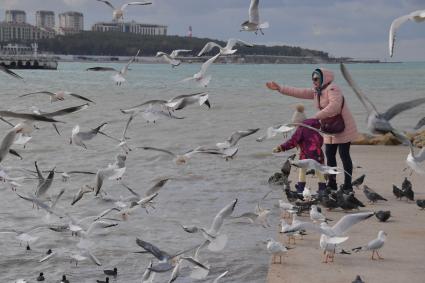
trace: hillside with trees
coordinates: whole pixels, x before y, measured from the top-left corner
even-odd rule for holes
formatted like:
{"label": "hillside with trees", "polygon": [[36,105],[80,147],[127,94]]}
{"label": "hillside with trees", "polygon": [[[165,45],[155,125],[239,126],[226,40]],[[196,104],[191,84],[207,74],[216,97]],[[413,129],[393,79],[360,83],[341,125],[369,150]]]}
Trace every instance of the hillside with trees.
{"label": "hillside with trees", "polygon": [[[40,50],[57,54],[88,55],[121,56],[130,56],[135,54],[139,48],[141,51],[140,56],[154,56],[157,51],[170,52],[175,49],[190,49],[196,51],[200,51],[208,41],[213,41],[225,46],[226,42],[207,38],[184,37],[176,36],[144,36],[136,34],[116,32],[99,32],[85,31],[74,35],[62,36],[58,36],[54,38],[41,40],[38,44]],[[240,46],[237,47],[239,55],[254,55],[287,56],[314,57],[324,60],[328,60],[330,56],[326,52],[289,46],[274,46],[256,45],[251,48]]]}

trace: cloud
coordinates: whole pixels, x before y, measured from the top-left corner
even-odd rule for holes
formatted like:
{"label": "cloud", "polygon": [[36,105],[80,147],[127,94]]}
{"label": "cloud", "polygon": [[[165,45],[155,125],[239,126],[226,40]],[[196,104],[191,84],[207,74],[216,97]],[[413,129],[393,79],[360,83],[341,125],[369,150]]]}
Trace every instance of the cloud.
{"label": "cloud", "polygon": [[[422,8],[425,0],[296,0],[260,0],[260,20],[270,22],[270,28],[265,31],[265,35],[257,35],[245,32],[239,32],[240,24],[248,18],[249,0],[152,0],[153,4],[148,6],[136,6],[129,8],[126,12],[126,20],[133,20],[145,23],[164,24],[168,25],[168,34],[185,35],[190,24],[193,28],[193,36],[207,37],[225,40],[232,37],[259,44],[266,44],[272,42],[321,50],[336,56],[383,58],[387,57],[388,32],[391,21],[400,16]],[[53,10],[56,14],[71,10],[82,12],[84,16],[85,28],[89,30],[95,22],[111,21],[111,11],[106,5],[94,0],[0,0],[2,4],[0,8],[0,19],[4,13],[4,9],[26,9],[28,22],[34,23],[35,11],[41,9]],[[417,60],[425,60],[425,52],[419,52],[419,47],[409,42],[419,42],[425,38],[425,23],[419,24],[409,22],[403,25],[398,31],[398,40],[403,41],[400,46],[400,50],[408,49],[412,52],[399,51],[399,60],[416,56]],[[116,6],[131,0],[109,0]]]}
{"label": "cloud", "polygon": [[87,4],[87,0],[63,0],[64,4],[72,7],[82,7]]}

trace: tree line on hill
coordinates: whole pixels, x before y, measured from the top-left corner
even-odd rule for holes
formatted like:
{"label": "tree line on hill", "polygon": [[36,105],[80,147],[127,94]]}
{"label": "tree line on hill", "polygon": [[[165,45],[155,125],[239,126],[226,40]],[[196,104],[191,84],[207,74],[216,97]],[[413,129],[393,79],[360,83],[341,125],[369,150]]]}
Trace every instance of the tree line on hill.
{"label": "tree line on hill", "polygon": [[[189,49],[194,50],[194,54],[200,51],[207,42],[212,41],[224,46],[226,42],[219,40],[213,40],[208,38],[204,38],[173,36],[153,36],[116,32],[99,32],[85,31],[77,34],[64,36],[58,36],[54,38],[40,40],[38,43],[40,50],[57,54],[119,56],[129,56],[134,55],[139,48],[141,51],[140,56],[154,56],[159,50],[168,53],[175,49]],[[329,59],[328,53],[321,51],[306,49],[298,47],[286,46],[274,46],[256,45],[252,48],[241,46],[236,46],[239,55],[262,55],[285,56],[317,57],[324,60]]]}

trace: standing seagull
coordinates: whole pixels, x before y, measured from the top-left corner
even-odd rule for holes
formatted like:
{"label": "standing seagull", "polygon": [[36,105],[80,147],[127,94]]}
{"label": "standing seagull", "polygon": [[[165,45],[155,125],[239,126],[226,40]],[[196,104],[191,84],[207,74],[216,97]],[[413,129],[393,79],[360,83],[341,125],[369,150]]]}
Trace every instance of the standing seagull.
{"label": "standing seagull", "polygon": [[358,252],[361,251],[372,251],[372,255],[370,259],[375,260],[374,256],[376,252],[376,254],[378,257],[378,259],[384,259],[379,255],[378,250],[382,248],[385,242],[387,234],[383,231],[379,231],[377,238],[376,238],[368,243],[367,245],[362,247],[358,247],[351,250]]}
{"label": "standing seagull", "polygon": [[288,251],[288,248],[285,246],[280,242],[278,242],[273,239],[268,239],[267,242],[267,251],[273,256],[272,260],[272,264],[277,263],[275,260],[276,256],[279,256],[279,263],[282,263],[282,255],[283,253]]}
{"label": "standing seagull", "polygon": [[395,19],[391,24],[389,34],[389,53],[391,58],[393,56],[395,40],[396,38],[396,32],[399,27],[404,23],[409,20],[419,23],[425,21],[425,10],[418,10],[406,15],[402,16]]}
{"label": "standing seagull", "polygon": [[132,58],[130,60],[119,72],[112,76],[112,78],[116,84],[116,85],[121,86],[122,83],[126,81],[125,77],[123,77],[127,74],[128,70],[130,64],[134,62],[137,56],[139,55],[140,51],[141,50],[138,50],[135,56]]}
{"label": "standing seagull", "polygon": [[182,80],[182,82],[184,82],[194,80],[201,86],[206,88],[211,79],[211,75],[206,76],[206,72],[208,68],[221,54],[222,53],[218,53],[218,54],[212,57],[205,62],[201,65],[201,70],[197,73],[192,76]]}
{"label": "standing seagull", "polygon": [[367,119],[367,126],[369,130],[373,133],[381,134],[385,134],[389,132],[394,131],[394,129],[390,123],[390,120],[400,113],[425,103],[425,98],[420,98],[405,102],[396,104],[383,113],[379,113],[377,109],[373,103],[366,97],[354,81],[343,63],[341,63],[340,68],[343,76],[347,82],[359,99],[365,108],[368,114]]}
{"label": "standing seagull", "polygon": [[234,39],[232,38],[227,41],[227,43],[225,47],[223,47],[218,44],[214,42],[208,42],[199,53],[197,56],[201,56],[203,54],[211,51],[214,47],[218,47],[220,50],[220,54],[223,55],[229,55],[233,54],[238,50],[233,48],[236,44],[240,44],[247,47],[253,47],[254,45],[238,39]]}
{"label": "standing seagull", "polygon": [[113,9],[113,21],[117,21],[120,19],[124,20],[124,16],[123,18],[125,8],[130,5],[149,5],[153,3],[151,2],[130,2],[122,5],[121,8],[115,8],[109,1],[103,0],[98,0],[96,1],[102,2],[109,6],[109,7]]}
{"label": "standing seagull", "polygon": [[241,24],[241,30],[239,31],[251,31],[255,32],[256,35],[259,30],[264,36],[264,34],[262,30],[263,29],[269,28],[269,24],[270,23],[266,22],[260,24],[259,11],[258,4],[259,6],[259,0],[251,0],[251,1],[249,9],[249,19]]}

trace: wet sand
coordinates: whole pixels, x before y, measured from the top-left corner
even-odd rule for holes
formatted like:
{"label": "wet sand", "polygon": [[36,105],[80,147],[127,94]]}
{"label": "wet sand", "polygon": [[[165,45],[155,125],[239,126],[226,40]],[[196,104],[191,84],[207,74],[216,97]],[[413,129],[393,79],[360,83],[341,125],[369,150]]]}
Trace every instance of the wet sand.
{"label": "wet sand", "polygon": [[[292,249],[282,258],[282,264],[272,264],[270,256],[270,265],[267,279],[268,283],[297,282],[322,282],[333,283],[352,282],[356,275],[360,275],[364,282],[401,282],[405,280],[410,283],[425,282],[425,211],[420,209],[415,202],[398,201],[392,193],[392,184],[396,184],[399,188],[406,175],[412,183],[416,199],[425,199],[425,190],[424,185],[425,177],[414,173],[410,176],[408,171],[402,172],[408,152],[408,148],[403,146],[352,146],[352,157],[354,165],[363,167],[354,170],[354,178],[366,173],[365,183],[389,201],[381,201],[376,204],[369,204],[362,191],[356,190],[356,196],[367,206],[360,211],[367,211],[390,210],[392,216],[387,222],[381,223],[374,217],[354,226],[347,234],[350,238],[340,246],[346,250],[364,245],[377,236],[379,230],[384,230],[388,235],[386,242],[380,253],[384,260],[370,260],[371,252],[361,252],[348,255],[337,254],[333,263],[323,263],[321,258],[323,253],[319,246],[319,234],[309,232],[302,241],[297,239],[296,245],[291,244]],[[330,225],[346,214],[339,209],[331,212],[323,210],[324,214],[329,218],[334,220]],[[306,181],[315,189],[317,180],[311,178]],[[287,244],[286,236],[278,235],[279,239]],[[305,215],[299,219],[309,221],[309,216]],[[295,182],[296,174],[291,174],[291,179]],[[338,176],[338,184],[342,181],[343,176]]]}

